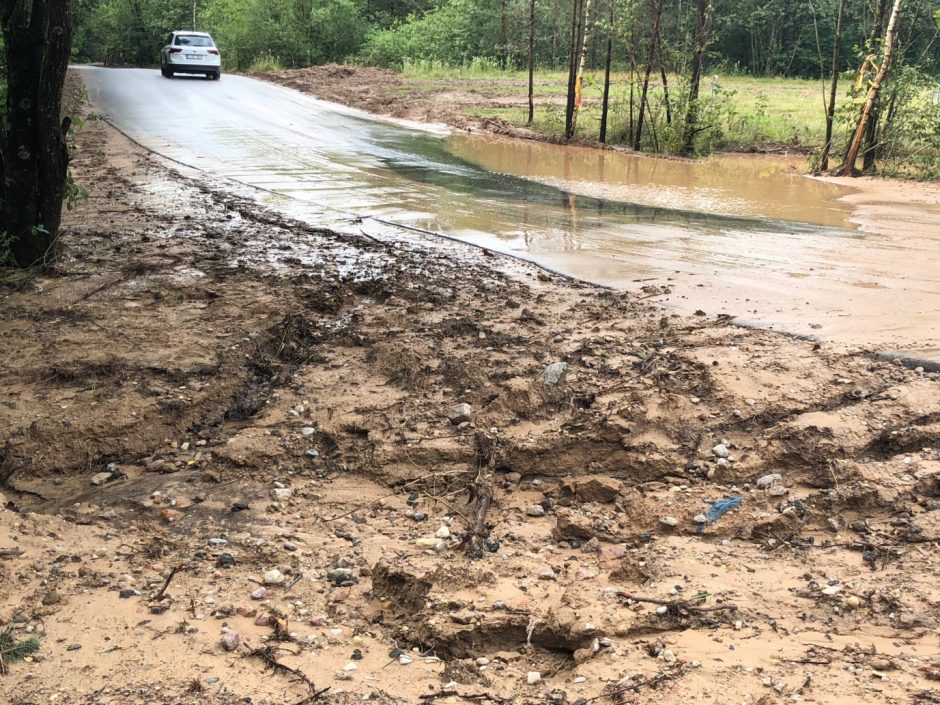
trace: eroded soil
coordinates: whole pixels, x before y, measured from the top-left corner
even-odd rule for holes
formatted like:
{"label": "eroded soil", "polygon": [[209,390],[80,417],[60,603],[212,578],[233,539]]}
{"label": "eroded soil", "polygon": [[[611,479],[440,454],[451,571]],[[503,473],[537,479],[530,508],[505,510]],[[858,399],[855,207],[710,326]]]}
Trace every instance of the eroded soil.
{"label": "eroded soil", "polygon": [[[940,697],[938,554],[940,535],[940,398],[936,373],[911,370],[840,347],[727,326],[727,319],[666,313],[637,297],[560,280],[528,266],[452,242],[335,233],[292,222],[157,163],[102,123],[91,121],[80,137],[74,166],[91,197],[68,215],[63,258],[56,270],[0,289],[0,474],[5,484],[0,521],[0,632],[0,646],[39,635],[39,651],[4,666],[0,692],[10,703],[380,703],[793,702],[936,702]],[[717,499],[740,496],[741,505],[708,524],[695,521]],[[558,361],[568,364],[557,383],[545,369]]]}

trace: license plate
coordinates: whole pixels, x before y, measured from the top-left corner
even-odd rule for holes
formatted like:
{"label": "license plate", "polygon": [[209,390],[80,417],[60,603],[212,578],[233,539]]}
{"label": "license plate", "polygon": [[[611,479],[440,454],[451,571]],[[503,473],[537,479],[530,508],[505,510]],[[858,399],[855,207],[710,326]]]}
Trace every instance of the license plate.
{"label": "license plate", "polygon": [[190,60],[201,60],[201,55],[188,54],[187,53],[186,58]]}

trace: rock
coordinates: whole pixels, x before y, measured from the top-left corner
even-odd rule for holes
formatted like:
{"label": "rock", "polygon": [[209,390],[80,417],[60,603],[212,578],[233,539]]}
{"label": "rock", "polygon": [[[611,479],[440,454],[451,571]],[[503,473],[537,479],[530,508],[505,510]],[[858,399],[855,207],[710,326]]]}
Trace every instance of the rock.
{"label": "rock", "polygon": [[769,487],[767,491],[768,495],[774,497],[778,497],[787,495],[790,491],[782,485],[776,484]]}
{"label": "rock", "polygon": [[856,609],[861,606],[861,602],[860,598],[854,595],[849,595],[845,600],[846,606],[852,609]]}
{"label": "rock", "polygon": [[249,500],[241,499],[233,503],[231,507],[231,512],[238,512],[248,510],[250,505],[248,501]]}
{"label": "rock", "polygon": [[183,512],[172,508],[163,508],[160,513],[163,519],[168,523],[172,523],[178,520],[183,517]]}
{"label": "rock", "polygon": [[294,552],[298,550],[297,545],[286,540],[283,544],[283,549],[289,552]]}
{"label": "rock", "polygon": [[223,553],[218,556],[216,563],[218,567],[223,568],[232,568],[235,564],[235,560],[233,556],[229,553]]}
{"label": "rock", "polygon": [[260,587],[251,593],[250,597],[255,600],[260,600],[264,599],[267,595],[267,591],[264,587]]}
{"label": "rock", "polygon": [[318,450],[314,448],[315,449],[308,449],[305,453],[306,456],[312,458],[317,458],[321,455],[320,454]]}
{"label": "rock", "polygon": [[312,435],[316,432],[316,429],[308,426],[309,427],[302,427],[301,432],[304,437],[308,437]]}
{"label": "rock", "polygon": [[887,658],[879,656],[875,656],[868,660],[868,666],[874,670],[883,671],[893,670],[896,666],[893,661]]}
{"label": "rock", "polygon": [[541,571],[538,575],[538,579],[543,580],[556,580],[557,576],[555,572],[550,568]]}
{"label": "rock", "polygon": [[779,473],[770,473],[758,478],[755,483],[758,488],[767,488],[782,480],[782,475]]}
{"label": "rock", "polygon": [[444,525],[439,528],[435,533],[435,536],[440,539],[446,539],[452,535],[448,526]]}
{"label": "rock", "polygon": [[441,550],[444,546],[444,542],[435,537],[420,537],[415,542],[418,547],[427,550]]}
{"label": "rock", "polygon": [[225,539],[221,538],[209,538],[208,542],[210,546],[216,546],[220,547],[223,546],[227,546],[229,542]]}
{"label": "rock", "polygon": [[670,527],[676,527],[679,523],[678,518],[671,516],[665,516],[660,518],[660,522],[663,526]]}
{"label": "rock", "polygon": [[339,587],[345,583],[356,582],[356,579],[354,570],[350,568],[337,568],[329,572],[328,576],[329,580]]}
{"label": "rock", "polygon": [[452,424],[457,425],[470,421],[472,408],[470,404],[466,403],[459,403],[451,406],[447,413],[447,417]]}
{"label": "rock", "polygon": [[81,645],[77,643],[72,643],[66,647],[67,652],[68,651],[75,651],[81,649]]}
{"label": "rock", "polygon": [[236,632],[225,632],[221,638],[221,644],[226,651],[234,651],[239,646],[240,638]]}
{"label": "rock", "polygon": [[285,577],[278,569],[273,569],[266,572],[263,577],[263,581],[265,585],[278,585],[285,582]]}
{"label": "rock", "polygon": [[693,522],[700,525],[705,524],[708,522],[707,516],[703,513],[699,513],[693,518]]}
{"label": "rock", "polygon": [[618,496],[622,488],[622,483],[616,479],[601,475],[586,475],[575,477],[570,476],[563,479],[561,485],[562,493],[572,495],[582,502],[612,503]]}
{"label": "rock", "polygon": [[399,655],[398,660],[401,665],[408,665],[413,663],[413,658],[406,654],[407,653],[403,653]]}
{"label": "rock", "polygon": [[724,443],[720,443],[712,448],[712,454],[719,458],[723,458],[727,459],[730,453],[728,448]]}
{"label": "rock", "polygon": [[276,488],[272,491],[272,495],[275,500],[281,501],[289,499],[292,495],[292,490],[289,488]]}
{"label": "rock", "polygon": [[355,671],[358,670],[358,665],[352,662],[348,662],[343,668],[344,671],[349,672]]}
{"label": "rock", "polygon": [[475,662],[477,666],[485,666],[489,665],[490,661],[490,659],[485,657],[478,657]]}
{"label": "rock", "polygon": [[526,509],[526,514],[531,517],[540,517],[545,516],[546,512],[543,506],[537,504],[531,506]]}
{"label": "rock", "polygon": [[352,674],[344,671],[339,671],[334,674],[334,680],[345,681],[352,681]]}
{"label": "rock", "polygon": [[594,537],[595,532],[591,519],[579,513],[569,510],[558,511],[556,518],[556,524],[553,530],[553,537],[559,541],[577,539],[584,541]]}
{"label": "rock", "polygon": [[534,685],[540,682],[542,678],[540,672],[536,671],[529,671],[526,676],[526,682],[530,685]]}
{"label": "rock", "polygon": [[91,484],[95,486],[100,486],[108,482],[111,477],[111,472],[99,472],[92,476],[91,480]]}
{"label": "rock", "polygon": [[[127,599],[131,598],[140,594],[137,590],[128,588],[120,590],[119,595],[120,599]],[[44,604],[46,604],[45,601],[44,599]]]}
{"label": "rock", "polygon": [[665,649],[660,653],[666,663],[672,664],[676,662],[677,658],[674,652],[670,649]]}
{"label": "rock", "polygon": [[568,368],[568,364],[560,361],[548,365],[544,369],[541,376],[542,383],[547,386],[555,386],[564,382]]}

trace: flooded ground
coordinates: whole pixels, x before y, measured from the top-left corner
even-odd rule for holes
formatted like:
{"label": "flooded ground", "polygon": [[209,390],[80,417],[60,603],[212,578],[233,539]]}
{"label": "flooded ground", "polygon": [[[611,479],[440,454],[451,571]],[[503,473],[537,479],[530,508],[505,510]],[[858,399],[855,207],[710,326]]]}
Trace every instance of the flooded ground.
{"label": "flooded ground", "polygon": [[382,120],[276,86],[233,75],[216,84],[197,79],[166,81],[155,71],[88,69],[82,70],[93,102],[119,128],[155,152],[235,183],[264,190],[263,201],[294,217],[334,227],[358,218],[369,233],[397,225],[437,232],[536,261],[561,273],[611,286],[644,290],[648,296],[680,310],[732,315],[742,322],[929,357],[940,347],[935,313],[940,292],[940,226],[931,212],[911,207],[913,225],[888,232],[872,225],[859,230],[853,221],[860,205],[848,201],[854,189],[800,176],[801,158],[735,156],[697,162],[657,160],[618,153],[453,133],[446,129]]}

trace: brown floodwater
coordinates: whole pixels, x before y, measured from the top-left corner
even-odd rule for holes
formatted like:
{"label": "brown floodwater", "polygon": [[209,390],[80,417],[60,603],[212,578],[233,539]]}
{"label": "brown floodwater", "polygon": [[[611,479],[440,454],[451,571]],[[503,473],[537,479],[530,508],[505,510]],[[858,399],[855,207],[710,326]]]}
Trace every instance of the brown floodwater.
{"label": "brown floodwater", "polygon": [[155,152],[202,171],[210,180],[262,190],[261,201],[290,215],[327,226],[407,237],[405,226],[442,234],[528,259],[576,278],[635,291],[655,284],[662,293],[650,299],[681,311],[731,315],[741,322],[885,350],[899,349],[940,360],[940,214],[931,203],[900,203],[887,195],[880,203],[862,203],[853,188],[803,176],[806,165],[803,157],[734,155],[695,161],[656,159],[637,155],[470,134],[379,119],[277,86],[237,76],[218,82],[161,79],[156,71],[82,69],[91,99],[118,127]]}

